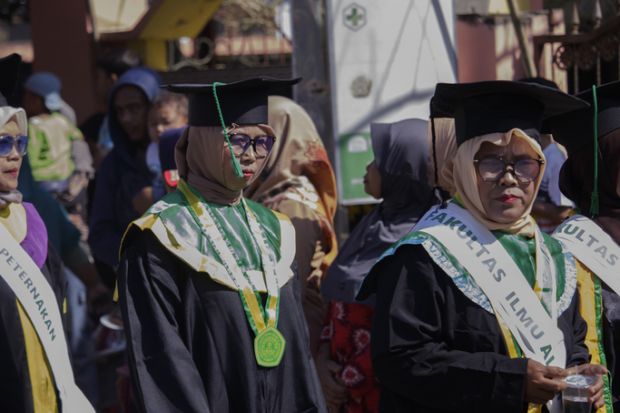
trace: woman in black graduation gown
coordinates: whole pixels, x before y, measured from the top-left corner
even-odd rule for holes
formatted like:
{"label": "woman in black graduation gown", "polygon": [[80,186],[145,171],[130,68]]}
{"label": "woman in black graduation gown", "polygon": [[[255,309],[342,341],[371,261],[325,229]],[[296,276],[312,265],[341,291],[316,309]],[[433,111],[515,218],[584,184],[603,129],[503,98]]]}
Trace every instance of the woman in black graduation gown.
{"label": "woman in black graduation gown", "polygon": [[[19,173],[27,147],[27,117],[24,109],[7,106],[4,94],[10,94],[15,84],[15,78],[21,59],[17,54],[0,60],[0,71],[2,78],[0,85],[0,226],[2,234],[0,238],[0,259],[2,268],[0,276],[0,412],[12,413],[65,412],[70,411],[95,412],[75,385],[64,335],[66,283],[59,257],[48,244],[47,229],[33,204],[23,202],[22,195],[17,189]],[[59,392],[60,385],[64,391]],[[53,360],[50,352],[55,355]]]}
{"label": "woman in black graduation gown", "polygon": [[[34,412],[43,407],[52,411],[56,410],[58,401],[51,370],[46,366],[45,351],[27,314],[19,302],[14,291],[4,279],[0,279],[0,412]],[[65,283],[59,258],[52,250],[48,250],[47,233],[45,226],[33,205],[22,202],[22,195],[17,189],[17,174],[13,175],[8,172],[15,168],[19,171],[25,150],[27,120],[24,110],[0,105],[0,139],[5,140],[14,134],[13,129],[18,125],[24,129],[15,135],[23,139],[23,146],[18,143],[5,154],[3,148],[7,147],[3,141],[0,145],[0,222],[21,248],[25,250],[38,267],[55,294],[59,308],[65,299]],[[0,240],[0,248],[5,248],[4,240]]]}
{"label": "woman in black graduation gown", "polygon": [[292,266],[295,246],[294,230],[288,219],[242,197],[242,191],[260,173],[274,141],[273,130],[267,124],[267,95],[282,83],[257,79],[225,85],[197,85],[170,87],[174,91],[190,94],[190,116],[189,125],[176,147],[176,159],[180,177],[178,189],[154,205],[143,218],[134,222],[125,236],[119,273],[119,293],[128,344],[131,373],[138,405],[147,412],[325,412],[324,401],[309,350],[308,336]]}
{"label": "woman in black graduation gown", "polygon": [[[593,224],[611,237],[608,244],[595,244],[595,251],[608,257],[615,255],[614,250],[620,243],[620,117],[616,115],[620,109],[620,82],[617,81],[596,87],[596,95],[590,90],[580,93],[579,97],[591,103],[594,107],[555,118],[550,121],[554,139],[566,147],[569,157],[562,168],[559,181],[562,193],[575,202],[581,214],[586,215],[592,220]],[[611,373],[610,380],[611,389],[606,412],[613,410],[620,411],[620,295],[606,283],[605,278],[583,264],[584,280],[578,278],[578,282],[590,284],[595,288],[581,287],[582,295],[597,304],[587,307],[595,311],[581,311],[593,331],[588,344],[592,358],[604,360]],[[580,254],[590,252],[591,248],[582,248],[579,243],[575,255],[578,260],[585,258]],[[597,110],[597,137],[593,126],[595,101]],[[619,276],[612,265],[609,272],[612,277]],[[598,163],[594,162],[594,153],[598,153]],[[601,235],[593,234],[602,241]],[[589,241],[589,236],[582,237]]]}
{"label": "woman in black graduation gown", "polygon": [[[553,358],[535,360],[525,356],[529,351],[507,325],[510,317],[500,320],[496,314],[510,314],[496,310],[503,296],[493,295],[492,288],[483,291],[476,280],[488,280],[465,269],[463,250],[475,247],[476,243],[462,244],[462,248],[445,247],[446,239],[415,230],[386,253],[366,278],[358,298],[376,294],[376,309],[372,333],[373,366],[382,386],[381,410],[388,412],[541,412],[544,404],[563,388],[564,367],[587,363],[588,355],[584,345],[585,325],[578,313],[575,295],[575,273],[571,258],[563,255],[558,243],[539,230],[529,214],[544,169],[544,158],[539,145],[523,131],[538,127],[543,115],[575,109],[585,103],[536,85],[518,85],[513,82],[483,82],[476,84],[438,85],[433,103],[446,115],[455,117],[458,148],[450,171],[456,191],[455,199],[444,209],[435,209],[433,216],[439,221],[442,212],[457,210],[471,218],[469,229],[481,224],[496,246],[508,253],[505,260],[513,259],[515,271],[501,274],[495,282],[518,278],[528,291],[518,290],[528,296],[534,286],[534,303],[556,317],[549,318],[558,328],[560,354],[565,351],[566,364],[553,368]],[[489,271],[507,264],[492,249]],[[578,371],[600,374],[605,371],[599,366],[584,365]],[[600,404],[602,385],[599,379],[590,396]],[[546,265],[535,262],[538,254],[549,258]],[[472,238],[470,233],[457,232],[452,237]]]}

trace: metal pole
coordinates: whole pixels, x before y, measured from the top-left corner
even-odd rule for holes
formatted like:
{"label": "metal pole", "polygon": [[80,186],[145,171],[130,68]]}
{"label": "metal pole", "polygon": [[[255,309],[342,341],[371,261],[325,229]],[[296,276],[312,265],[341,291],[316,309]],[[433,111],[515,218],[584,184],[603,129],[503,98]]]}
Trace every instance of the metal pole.
{"label": "metal pole", "polygon": [[517,15],[516,8],[514,4],[514,0],[506,0],[510,11],[511,18],[515,31],[521,52],[522,57],[522,61],[526,77],[533,77],[533,72],[525,40],[522,29],[521,23]]}
{"label": "metal pole", "polygon": [[574,93],[575,95],[579,93],[580,91],[579,87],[578,68],[576,61],[573,66],[573,75]]}

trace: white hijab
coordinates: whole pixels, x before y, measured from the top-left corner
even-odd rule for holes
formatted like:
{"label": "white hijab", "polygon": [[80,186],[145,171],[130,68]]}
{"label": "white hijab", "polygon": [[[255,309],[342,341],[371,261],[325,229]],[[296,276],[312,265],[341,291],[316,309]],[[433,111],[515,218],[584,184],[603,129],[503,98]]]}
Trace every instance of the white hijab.
{"label": "white hijab", "polygon": [[7,106],[0,106],[0,125],[4,125],[9,122],[12,118],[16,119],[21,135],[27,135],[27,129],[28,123],[26,113],[23,108],[18,108]]}

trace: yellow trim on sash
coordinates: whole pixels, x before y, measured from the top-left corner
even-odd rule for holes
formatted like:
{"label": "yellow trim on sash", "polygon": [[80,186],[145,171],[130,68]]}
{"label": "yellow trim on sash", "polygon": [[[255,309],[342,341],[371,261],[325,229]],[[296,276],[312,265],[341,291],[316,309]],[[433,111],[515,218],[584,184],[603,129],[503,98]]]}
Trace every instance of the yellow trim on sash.
{"label": "yellow trim on sash", "polygon": [[[585,321],[587,325],[587,331],[585,341],[586,346],[591,356],[591,363],[597,364],[601,364],[600,344],[600,340],[597,334],[596,315],[596,304],[595,295],[594,276],[580,261],[576,260],[577,280],[580,302],[580,306],[579,310],[582,317]],[[511,358],[519,357],[519,352],[513,339],[512,334],[505,323],[498,317],[498,321]],[[542,410],[542,405],[528,404],[528,413],[540,413]],[[604,405],[595,412],[598,413],[608,413],[606,406]]]}
{"label": "yellow trim on sash", "polygon": [[[576,259],[577,281],[580,302],[579,307],[579,311],[587,326],[587,331],[585,339],[585,343],[591,358],[591,363],[596,364],[601,364],[600,339],[597,334],[598,328],[596,320],[596,303],[594,279],[594,274],[582,263]],[[595,413],[608,413],[605,404],[600,408]]]}
{"label": "yellow trim on sash", "polygon": [[0,222],[10,233],[17,243],[21,243],[25,238],[27,234],[27,218],[26,211],[22,204],[9,203],[9,205],[0,211]]}
{"label": "yellow trim on sash", "polygon": [[30,320],[21,304],[16,300],[18,312],[23,332],[30,381],[32,391],[33,405],[34,413],[58,413],[58,408],[55,386],[47,359],[40,340]]}
{"label": "yellow trim on sash", "polygon": [[[518,349],[514,340],[511,332],[508,327],[503,320],[497,315],[497,319],[508,350],[508,354],[510,358],[518,358],[522,357]],[[527,413],[542,413],[542,405],[537,404],[529,403]]]}

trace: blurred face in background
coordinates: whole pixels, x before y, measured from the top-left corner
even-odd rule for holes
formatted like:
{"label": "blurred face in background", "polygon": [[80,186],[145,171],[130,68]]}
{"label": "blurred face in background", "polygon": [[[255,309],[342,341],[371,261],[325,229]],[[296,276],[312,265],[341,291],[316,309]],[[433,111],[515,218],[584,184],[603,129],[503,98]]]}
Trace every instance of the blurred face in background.
{"label": "blurred face in background", "polygon": [[137,143],[143,140],[147,137],[147,120],[149,109],[149,103],[144,93],[138,87],[127,85],[119,88],[116,92],[113,105],[114,111],[118,122],[131,142]]}
{"label": "blurred face in background", "polygon": [[149,112],[148,121],[148,126],[149,136],[152,142],[158,142],[161,135],[164,131],[185,126],[188,120],[186,115],[179,110],[179,105],[175,102],[167,102],[155,105],[154,105]]}

